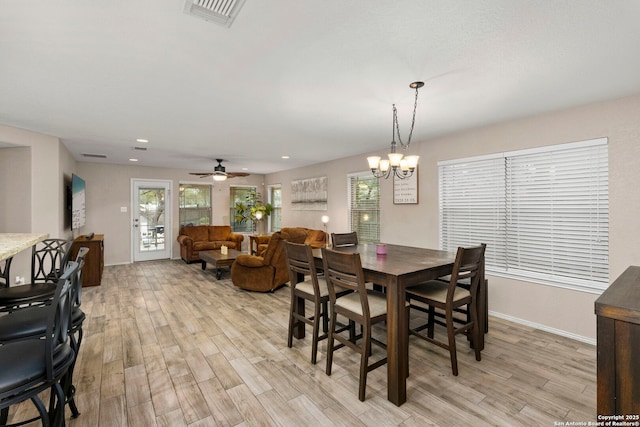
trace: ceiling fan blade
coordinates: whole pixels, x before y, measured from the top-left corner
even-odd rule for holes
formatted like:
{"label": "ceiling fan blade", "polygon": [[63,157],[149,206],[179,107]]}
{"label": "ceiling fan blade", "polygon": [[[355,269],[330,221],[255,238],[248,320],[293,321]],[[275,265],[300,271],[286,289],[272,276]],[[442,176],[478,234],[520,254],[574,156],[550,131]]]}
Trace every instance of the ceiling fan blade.
{"label": "ceiling fan blade", "polygon": [[243,172],[227,172],[227,174],[228,178],[241,177],[245,177],[250,175],[249,173]]}
{"label": "ceiling fan blade", "polygon": [[210,176],[211,176],[215,173],[202,172],[204,173],[189,173],[190,175],[194,175],[198,176],[202,178]]}

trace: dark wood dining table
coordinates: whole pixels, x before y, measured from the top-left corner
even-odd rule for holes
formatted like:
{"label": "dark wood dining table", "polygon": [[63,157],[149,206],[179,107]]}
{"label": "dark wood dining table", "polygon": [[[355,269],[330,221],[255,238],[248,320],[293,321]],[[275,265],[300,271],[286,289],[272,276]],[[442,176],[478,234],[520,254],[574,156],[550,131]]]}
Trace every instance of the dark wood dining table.
{"label": "dark wood dining table", "polygon": [[[406,297],[405,292],[407,288],[422,282],[451,274],[455,258],[455,252],[386,244],[387,254],[381,255],[376,253],[376,244],[360,244],[354,247],[342,248],[338,250],[360,253],[361,261],[366,281],[386,288],[387,302],[387,360],[388,382],[388,400],[400,407],[406,400],[406,374],[408,366],[408,321],[405,308]],[[479,294],[477,300],[480,326],[484,330],[485,316],[484,302],[485,298]],[[314,249],[313,253],[317,264],[321,266],[322,254],[320,249]],[[304,314],[304,300],[299,298],[294,309]],[[304,324],[294,332],[296,337],[300,338],[304,337]],[[484,334],[481,334],[480,349],[484,347]],[[480,283],[485,284],[483,276]],[[481,286],[482,293],[485,286]]]}

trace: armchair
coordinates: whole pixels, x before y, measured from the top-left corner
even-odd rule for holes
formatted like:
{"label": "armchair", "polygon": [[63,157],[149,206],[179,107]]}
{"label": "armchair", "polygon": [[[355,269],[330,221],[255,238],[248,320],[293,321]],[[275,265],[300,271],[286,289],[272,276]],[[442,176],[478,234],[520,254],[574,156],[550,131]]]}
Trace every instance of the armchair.
{"label": "armchair", "polygon": [[241,254],[237,256],[231,268],[231,278],[234,285],[242,289],[256,291],[265,292],[272,291],[289,281],[289,275],[286,262],[286,257],[284,247],[284,240],[295,243],[304,243],[307,236],[306,230],[294,228],[284,228],[279,232],[277,232],[272,235],[263,256],[257,256],[246,254]]}

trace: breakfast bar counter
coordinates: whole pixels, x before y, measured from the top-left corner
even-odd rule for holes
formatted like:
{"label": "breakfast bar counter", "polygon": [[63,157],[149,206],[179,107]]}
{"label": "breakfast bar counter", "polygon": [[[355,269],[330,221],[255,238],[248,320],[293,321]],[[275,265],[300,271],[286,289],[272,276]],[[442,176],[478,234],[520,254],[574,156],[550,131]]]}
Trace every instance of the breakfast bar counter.
{"label": "breakfast bar counter", "polygon": [[48,238],[48,233],[0,233],[0,261],[10,258],[22,251]]}

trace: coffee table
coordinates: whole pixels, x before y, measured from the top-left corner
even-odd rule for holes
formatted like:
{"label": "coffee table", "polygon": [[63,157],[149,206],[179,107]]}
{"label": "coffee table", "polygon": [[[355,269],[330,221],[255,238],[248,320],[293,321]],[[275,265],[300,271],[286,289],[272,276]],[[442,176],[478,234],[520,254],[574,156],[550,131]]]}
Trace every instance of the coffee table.
{"label": "coffee table", "polygon": [[202,269],[205,270],[206,268],[206,264],[209,263],[213,265],[216,270],[216,279],[220,279],[222,275],[221,267],[231,267],[237,256],[243,252],[233,249],[228,248],[228,254],[222,254],[220,250],[213,250],[199,251],[199,257],[202,262]]}

